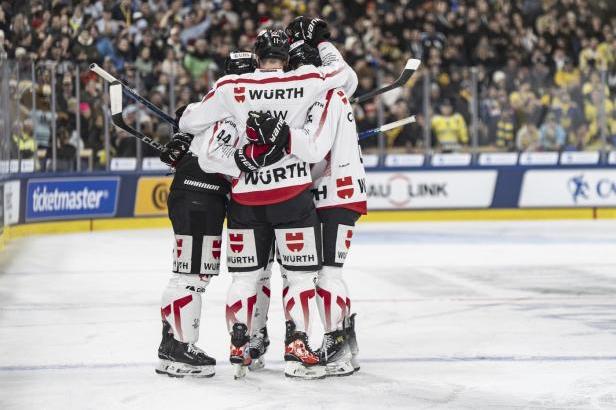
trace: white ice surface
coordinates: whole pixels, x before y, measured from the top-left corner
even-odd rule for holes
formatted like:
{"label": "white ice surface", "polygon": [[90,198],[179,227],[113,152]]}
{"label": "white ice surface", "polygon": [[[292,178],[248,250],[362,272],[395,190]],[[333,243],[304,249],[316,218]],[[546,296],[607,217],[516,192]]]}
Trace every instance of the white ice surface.
{"label": "white ice surface", "polygon": [[616,401],[616,223],[603,221],[563,222],[364,224],[358,227],[346,272],[355,309],[363,369],[352,377],[310,381],[288,380],[282,374],[283,317],[280,304],[280,277],[274,274],[270,326],[272,341],[267,357],[268,369],[234,382],[227,360],[228,339],[224,321],[225,292],[230,280],[226,272],[216,279],[205,294],[200,345],[219,360],[214,379],[173,379],[153,373],[160,333],[159,297],[169,275],[171,235],[168,229],[33,237],[12,242],[0,257],[0,409],[135,409],[308,408],[511,409],[615,409]]}

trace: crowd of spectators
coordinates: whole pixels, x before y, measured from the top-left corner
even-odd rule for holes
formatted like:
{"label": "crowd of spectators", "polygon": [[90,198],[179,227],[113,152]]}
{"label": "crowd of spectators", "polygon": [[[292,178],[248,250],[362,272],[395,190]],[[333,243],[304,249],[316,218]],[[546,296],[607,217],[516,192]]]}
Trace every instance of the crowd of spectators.
{"label": "crowd of spectators", "polygon": [[[389,122],[416,113],[418,122],[386,133],[383,145],[395,151],[420,152],[427,148],[444,151],[467,150],[475,141],[482,150],[578,150],[603,148],[603,143],[616,144],[616,3],[610,0],[338,0],[326,1],[270,0],[34,0],[22,2],[0,0],[0,59],[10,62],[10,96],[20,104],[12,113],[12,143],[23,158],[36,155],[40,148],[49,148],[53,121],[57,129],[57,153],[70,164],[79,146],[98,167],[105,163],[105,96],[102,82],[86,69],[93,61],[139,88],[143,95],[171,113],[175,107],[200,99],[222,73],[225,58],[232,49],[250,50],[260,28],[286,25],[297,15],[321,16],[330,23],[333,40],[359,75],[358,95],[396,78],[408,58],[421,58],[424,68],[404,87],[355,108],[359,130],[375,127],[379,121]],[[126,121],[164,143],[169,136],[169,128],[135,105],[125,111]],[[136,140],[110,126],[111,156],[134,157],[137,151]],[[377,145],[377,137],[361,142],[367,150]],[[36,100],[36,113],[32,115],[32,86]],[[31,81],[32,60],[36,64],[34,85]],[[51,84],[55,84],[55,102],[51,98]],[[143,156],[156,154],[144,146]],[[473,106],[478,120],[473,125]],[[56,116],[50,112],[55,103]],[[75,130],[79,119],[81,132]]]}

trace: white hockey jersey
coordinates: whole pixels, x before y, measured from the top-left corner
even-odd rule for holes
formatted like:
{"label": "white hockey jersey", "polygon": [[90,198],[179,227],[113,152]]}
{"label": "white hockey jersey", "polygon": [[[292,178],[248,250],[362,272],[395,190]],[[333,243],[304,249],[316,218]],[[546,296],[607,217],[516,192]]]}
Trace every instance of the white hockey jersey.
{"label": "white hockey jersey", "polygon": [[309,109],[303,128],[292,128],[289,146],[291,154],[305,161],[316,164],[312,167],[313,189],[315,204],[318,209],[337,207],[349,209],[362,214],[367,214],[366,175],[361,154],[353,111],[349,99],[341,88],[327,90]]}
{"label": "white hockey jersey", "polygon": [[[282,118],[292,127],[303,127],[307,109],[324,90],[341,86],[351,95],[357,86],[357,76],[331,43],[324,42],[319,45],[319,52],[323,63],[322,67],[304,66],[286,73],[281,70],[258,70],[254,73],[226,76],[218,80],[214,88],[198,103],[190,104],[184,112],[179,124],[180,130],[194,134],[199,134],[217,121],[231,116],[237,124],[245,124],[249,111],[268,112],[277,117]],[[294,197],[312,185],[312,180],[308,165],[295,156],[287,155],[277,163],[253,173],[240,173],[231,163],[232,158],[224,159],[213,157],[202,150],[199,154],[200,162],[207,172],[213,172],[216,166],[210,165],[209,161],[225,160],[227,165],[217,165],[225,168],[230,167],[228,175],[235,177],[232,183],[232,198],[238,202],[247,205],[265,205],[281,202]],[[246,141],[243,137],[237,147],[243,146]]]}

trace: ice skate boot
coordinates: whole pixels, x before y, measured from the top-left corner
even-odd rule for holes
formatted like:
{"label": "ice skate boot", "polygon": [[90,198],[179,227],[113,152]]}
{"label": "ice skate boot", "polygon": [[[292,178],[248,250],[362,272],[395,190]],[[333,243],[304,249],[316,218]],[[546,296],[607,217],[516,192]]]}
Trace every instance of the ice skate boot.
{"label": "ice skate boot", "polygon": [[154,371],[159,374],[166,374],[166,371],[170,363],[169,352],[171,349],[173,339],[173,335],[171,332],[171,327],[167,321],[162,322],[163,327],[162,332],[162,339],[158,349],[158,355],[159,361],[157,366]]}
{"label": "ice skate boot", "polygon": [[326,374],[328,377],[335,376],[346,376],[350,375],[354,372],[354,368],[351,362],[352,355],[346,337],[346,331],[341,329],[331,332],[325,334],[323,340],[322,347],[316,351],[319,356],[321,362],[325,367]]}
{"label": "ice skate boot", "polygon": [[359,351],[357,341],[355,329],[355,318],[356,314],[355,313],[344,319],[344,325],[349,348],[351,353],[351,363],[355,371],[360,370],[360,365],[358,361],[358,355]]}
{"label": "ice skate boot", "polygon": [[291,321],[286,321],[287,331],[287,335],[285,341],[285,353],[284,357],[285,363],[285,376],[304,379],[321,379],[326,377],[325,367],[320,365],[319,357],[313,352],[309,346],[306,333],[295,331],[295,324]]}
{"label": "ice skate boot", "polygon": [[248,366],[251,371],[258,370],[264,368],[264,355],[266,352],[270,343],[266,327],[262,327],[264,328],[259,329],[256,334],[252,335],[249,343],[250,355],[252,359],[252,363]]}
{"label": "ice skate boot", "polygon": [[234,379],[239,379],[245,377],[247,367],[251,362],[251,358],[249,352],[249,346],[250,338],[248,335],[248,329],[246,325],[241,323],[234,323],[231,334],[230,361],[233,365],[234,369]]}
{"label": "ice skate boot", "polygon": [[169,348],[167,355],[169,360],[168,365],[164,371],[169,377],[195,377],[202,378],[214,376],[215,370],[216,360],[208,355],[201,349],[197,347],[192,343],[184,343],[176,340],[172,337],[169,343]]}

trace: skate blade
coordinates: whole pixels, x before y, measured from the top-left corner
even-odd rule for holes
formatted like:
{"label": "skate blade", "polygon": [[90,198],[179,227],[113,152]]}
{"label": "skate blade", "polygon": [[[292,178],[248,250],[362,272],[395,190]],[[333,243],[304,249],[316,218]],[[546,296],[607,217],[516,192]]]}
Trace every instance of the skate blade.
{"label": "skate blade", "polygon": [[285,368],[284,372],[286,377],[302,379],[308,380],[321,379],[325,378],[327,376],[326,373],[325,366],[315,365],[317,366],[306,366],[300,362],[292,361],[286,361],[285,364]]}
{"label": "skate blade", "polygon": [[351,364],[353,367],[355,372],[359,371],[360,369],[360,365],[356,357],[358,355],[354,354],[351,359]]}
{"label": "skate blade", "polygon": [[192,378],[207,378],[215,376],[215,366],[211,365],[199,366],[193,366],[185,364],[177,363],[170,363],[164,372],[170,377],[177,378],[191,377]]}
{"label": "skate blade", "polygon": [[326,376],[329,377],[341,377],[348,376],[352,375],[355,371],[354,367],[350,361],[337,361],[335,362],[326,364],[325,368]]}
{"label": "skate blade", "polygon": [[262,355],[261,357],[252,360],[252,362],[248,367],[249,370],[252,371],[257,371],[263,369],[265,366],[264,359]]}
{"label": "skate blade", "polygon": [[155,367],[155,371],[157,374],[166,375],[167,373],[167,369],[171,363],[171,361],[164,359],[159,359],[159,362],[156,368]]}
{"label": "skate blade", "polygon": [[245,378],[247,371],[248,366],[241,364],[233,364],[234,370],[234,380],[237,380]]}

